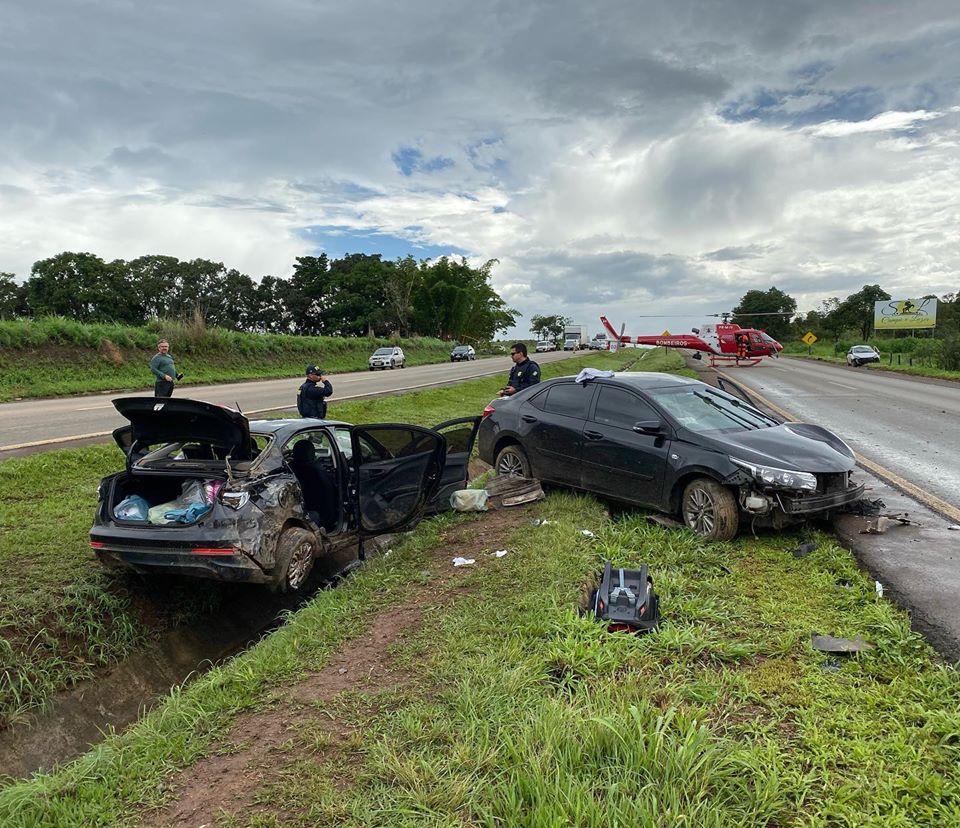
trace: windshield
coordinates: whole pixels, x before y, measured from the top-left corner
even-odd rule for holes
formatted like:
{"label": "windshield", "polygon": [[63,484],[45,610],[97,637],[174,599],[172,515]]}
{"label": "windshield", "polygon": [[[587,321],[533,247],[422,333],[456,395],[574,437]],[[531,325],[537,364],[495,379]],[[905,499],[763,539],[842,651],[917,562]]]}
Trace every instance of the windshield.
{"label": "windshield", "polygon": [[375,351],[374,356],[387,356],[392,355],[394,349],[390,348],[380,348]]}
{"label": "windshield", "polygon": [[869,346],[857,346],[852,349],[855,352],[866,352],[873,353],[873,348]]}
{"label": "windshield", "polygon": [[779,425],[776,421],[751,406],[724,392],[703,385],[689,387],[652,389],[648,391],[649,396],[666,411],[683,427],[700,434],[740,432]]}
{"label": "windshield", "polygon": [[466,352],[469,350],[469,346],[458,346],[453,349],[454,352],[460,352],[458,353]]}

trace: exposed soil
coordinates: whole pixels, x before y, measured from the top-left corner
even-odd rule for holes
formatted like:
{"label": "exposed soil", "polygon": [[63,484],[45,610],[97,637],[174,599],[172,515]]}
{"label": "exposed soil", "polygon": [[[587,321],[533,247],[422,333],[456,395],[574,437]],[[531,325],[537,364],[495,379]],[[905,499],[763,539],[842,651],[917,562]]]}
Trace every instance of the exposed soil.
{"label": "exposed soil", "polygon": [[[348,742],[355,729],[318,710],[317,703],[329,702],[341,693],[359,691],[374,695],[411,685],[415,678],[398,665],[391,654],[392,647],[414,636],[422,623],[422,607],[428,598],[431,604],[451,602],[461,590],[456,583],[466,571],[452,567],[453,556],[480,558],[483,553],[504,546],[513,531],[529,519],[530,507],[495,510],[447,531],[430,555],[432,581],[399,605],[395,605],[374,617],[366,631],[333,654],[325,668],[297,683],[277,690],[267,708],[239,716],[216,752],[182,771],[170,782],[174,801],[144,821],[147,826],[212,825],[221,813],[250,815],[273,810],[268,806],[255,804],[257,791],[280,777],[284,768],[303,759],[324,763],[343,763]],[[324,731],[330,738],[325,746],[310,752],[294,738],[305,728]]]}

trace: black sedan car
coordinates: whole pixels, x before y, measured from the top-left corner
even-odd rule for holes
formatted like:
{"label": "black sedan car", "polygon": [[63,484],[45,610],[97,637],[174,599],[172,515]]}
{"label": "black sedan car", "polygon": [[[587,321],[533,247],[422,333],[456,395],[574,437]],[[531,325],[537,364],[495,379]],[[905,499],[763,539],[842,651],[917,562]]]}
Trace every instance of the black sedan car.
{"label": "black sedan car", "polygon": [[126,469],[102,479],[89,543],[103,565],[146,573],[168,573],[264,584],[285,592],[302,589],[316,558],[354,543],[362,557],[363,538],[410,528],[425,514],[446,509],[452,492],[466,486],[467,466],[480,418],[454,420],[429,429],[407,424],[351,425],[340,421],[311,419],[251,421],[235,410],[200,401],[149,397],[115,399],[114,406],[131,423],[113,433],[126,457]]}
{"label": "black sedan car", "polygon": [[855,455],[841,439],[820,426],[794,423],[781,424],[742,399],[697,381],[665,373],[622,373],[577,383],[572,376],[551,380],[507,398],[492,401],[485,409],[478,436],[480,458],[494,466],[497,474],[531,476],[681,517],[684,523],[710,541],[734,538],[744,517],[754,525],[779,527],[811,517],[823,517],[861,498],[864,487],[851,481]]}
{"label": "black sedan car", "polygon": [[474,348],[469,345],[457,345],[452,350],[450,354],[450,362],[461,361],[472,361],[476,359],[476,353]]}

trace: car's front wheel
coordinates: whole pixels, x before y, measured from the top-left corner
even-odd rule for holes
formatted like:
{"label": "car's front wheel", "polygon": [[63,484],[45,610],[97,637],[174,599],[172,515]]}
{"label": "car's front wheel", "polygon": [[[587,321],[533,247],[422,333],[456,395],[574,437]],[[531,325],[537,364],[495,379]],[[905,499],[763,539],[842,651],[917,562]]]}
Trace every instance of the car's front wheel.
{"label": "car's front wheel", "polygon": [[494,468],[498,476],[512,476],[531,477],[530,463],[524,450],[518,444],[511,444],[501,449],[496,458]]}
{"label": "car's front wheel", "polygon": [[314,536],[304,528],[290,527],[282,534],[277,545],[276,558],[281,575],[276,587],[280,592],[293,593],[301,591],[305,585],[312,569],[316,551],[316,542]]}
{"label": "car's front wheel", "polygon": [[739,509],[733,493],[727,488],[708,478],[697,478],[686,486],[682,499],[682,517],[685,524],[706,540],[715,541],[729,540],[736,536],[739,523]]}

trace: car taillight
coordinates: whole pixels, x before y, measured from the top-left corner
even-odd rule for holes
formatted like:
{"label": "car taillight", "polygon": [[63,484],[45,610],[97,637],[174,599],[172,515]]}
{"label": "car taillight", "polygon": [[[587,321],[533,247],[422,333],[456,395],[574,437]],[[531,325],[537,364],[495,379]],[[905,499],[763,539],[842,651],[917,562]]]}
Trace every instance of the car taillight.
{"label": "car taillight", "polygon": [[95,550],[98,549],[102,549],[107,545],[103,542],[91,540],[89,543],[90,547]]}
{"label": "car taillight", "polygon": [[483,411],[481,416],[481,420],[485,419],[493,413],[496,409],[491,404],[487,404]]}
{"label": "car taillight", "polygon": [[211,556],[230,556],[235,554],[236,550],[232,547],[223,548],[213,547],[195,547],[191,549],[192,554]]}

